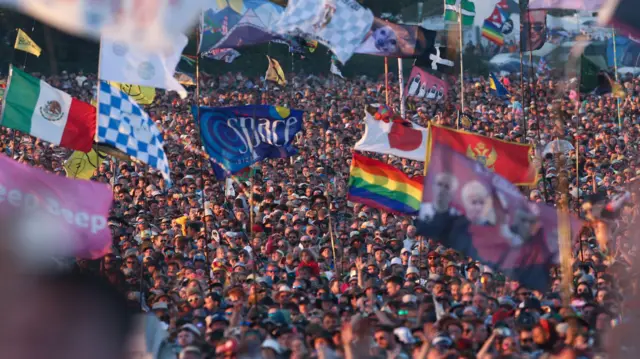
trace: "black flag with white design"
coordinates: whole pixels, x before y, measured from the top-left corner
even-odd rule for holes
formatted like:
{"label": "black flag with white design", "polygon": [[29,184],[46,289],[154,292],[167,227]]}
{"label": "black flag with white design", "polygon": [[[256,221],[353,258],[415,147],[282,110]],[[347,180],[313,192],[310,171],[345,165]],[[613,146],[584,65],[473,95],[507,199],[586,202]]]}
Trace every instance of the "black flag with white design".
{"label": "black flag with white design", "polygon": [[435,38],[432,46],[426,48],[422,55],[416,58],[415,66],[417,66],[434,71],[447,74],[457,74],[460,70],[460,61],[458,48],[459,41],[457,38],[457,30],[451,29],[443,33],[445,34],[439,44],[435,42]]}

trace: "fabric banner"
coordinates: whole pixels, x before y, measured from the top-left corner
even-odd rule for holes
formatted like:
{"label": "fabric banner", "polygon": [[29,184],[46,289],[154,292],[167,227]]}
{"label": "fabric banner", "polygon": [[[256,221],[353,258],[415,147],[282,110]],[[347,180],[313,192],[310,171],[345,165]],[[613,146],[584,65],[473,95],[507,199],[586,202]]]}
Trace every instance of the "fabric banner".
{"label": "fabric banner", "polygon": [[46,0],[0,0],[0,4],[12,5],[18,10],[47,24],[76,35],[91,37],[97,40],[104,36],[115,41],[126,43],[135,47],[147,50],[169,50],[172,46],[172,40],[182,34],[189,32],[192,24],[196,22],[201,10],[208,1],[204,0],[192,0],[186,1],[164,0],[111,1],[79,0],[56,1]]}
{"label": "fabric banner", "polygon": [[[454,150],[484,164],[486,167],[507,179],[508,181],[517,185],[529,185],[535,183],[535,172],[530,163],[530,154],[533,150],[532,146],[513,142],[504,141],[468,132],[450,129],[431,124],[430,131],[430,140],[433,147],[437,144],[442,144],[450,147]],[[436,158],[432,156],[429,158]]]}
{"label": "fabric banner", "polygon": [[360,151],[366,151],[392,155],[413,160],[424,162],[426,154],[428,135],[427,129],[404,119],[397,115],[390,113],[390,111],[384,104],[378,108],[371,107],[367,109],[364,121],[366,126],[363,137],[356,143],[354,149]]}
{"label": "fabric banner", "polygon": [[[152,104],[155,98],[156,93],[156,89],[152,87],[136,85],[127,84],[114,82],[110,82],[111,85],[118,88],[124,92],[128,95],[137,103],[143,105],[147,105]],[[178,80],[178,78],[175,79]]]}
{"label": "fabric banner", "polygon": [[342,64],[346,63],[352,55],[360,46],[371,29],[374,19],[372,12],[361,5],[355,0],[326,0],[322,1],[312,0],[290,0],[282,17],[272,26],[271,31],[284,36],[301,36],[312,40],[316,40],[330,48]]}
{"label": "fabric banner", "polygon": [[598,12],[606,0],[530,0],[528,6],[529,10],[546,9],[562,9],[583,11],[594,12]]}
{"label": "fabric banner", "polygon": [[106,154],[100,152],[93,149],[89,153],[85,153],[78,151],[74,151],[66,161],[63,166],[68,177],[76,179],[82,179],[89,180],[94,175],[94,171],[98,169],[102,161],[106,159]]}
{"label": "fabric banner", "polygon": [[[251,105],[249,106],[214,108],[210,107],[201,107],[199,120],[200,132],[204,148],[214,162],[223,167],[226,172],[233,174],[253,164],[266,158],[286,158],[298,152],[292,142],[296,135],[302,128],[302,121],[303,111],[290,109],[278,106]],[[193,108],[194,116],[197,116],[197,108]]]}
{"label": "fabric banner", "polygon": [[145,163],[161,172],[170,187],[171,182],[169,164],[164,148],[164,138],[157,125],[132,98],[121,90],[104,81],[100,81],[99,88],[99,98],[97,142],[101,142]]}
{"label": "fabric banner", "polygon": [[352,202],[360,203],[389,212],[402,214],[417,215],[419,210],[422,197],[423,183],[422,176],[412,178],[395,167],[380,161],[358,154],[354,152],[351,166],[347,199]]}
{"label": "fabric banner", "polygon": [[448,84],[443,80],[431,74],[416,66],[414,66],[412,70],[405,88],[405,92],[409,98],[410,97],[428,99],[432,99],[438,101],[442,99],[446,100],[448,94],[449,88]]}
{"label": "fabric banner", "polygon": [[287,82],[284,72],[281,67],[279,63],[276,59],[272,59],[271,57],[267,56],[268,62],[269,62],[267,72],[266,70],[265,78],[267,81],[271,81],[276,83],[281,86],[286,86]]}
{"label": "fabric banner", "polygon": [[116,42],[105,39],[101,40],[100,61],[100,76],[102,80],[112,81],[121,83],[160,88],[175,91],[179,94],[181,98],[186,98],[187,92],[174,77],[175,69],[180,61],[182,52],[188,42],[188,38],[183,35],[176,38],[171,51],[159,52],[147,52],[132,48],[120,42]]}
{"label": "fabric banner", "polygon": [[284,7],[272,3],[266,0],[253,0],[240,2],[230,1],[217,1],[209,2],[203,11],[200,24],[201,36],[199,53],[211,53],[213,49],[227,51],[233,48],[244,47],[281,39],[281,37],[270,30],[271,26],[281,17],[284,11]]}
{"label": "fabric banner", "polygon": [[523,51],[534,51],[540,49],[546,42],[548,33],[547,29],[546,20],[547,14],[546,10],[527,11],[524,16],[525,21],[522,25],[522,29],[520,35],[520,45]]}
{"label": "fabric banner", "polygon": [[393,23],[377,18],[375,18],[371,28],[360,45],[355,52],[357,53],[381,56],[406,58],[415,57],[425,50],[424,37],[422,33],[423,29],[415,25],[402,25]]}
{"label": "fabric banner", "polygon": [[[543,203],[528,202],[518,189],[505,178],[490,170],[480,163],[444,145],[433,145],[424,185],[423,195],[417,225],[419,234],[439,241],[444,245],[491,267],[528,288],[546,290],[550,285],[549,268],[559,264],[558,219],[556,209]],[[571,234],[576,236],[583,223],[576,218],[571,218]]]}
{"label": "fabric banner", "polygon": [[0,213],[6,218],[24,213],[17,219],[30,229],[17,234],[27,238],[20,238],[20,245],[29,246],[28,251],[36,251],[44,257],[64,256],[96,259],[104,255],[111,244],[111,232],[107,224],[107,218],[112,199],[112,193],[109,187],[104,184],[96,182],[74,180],[51,174],[19,163],[5,156],[0,156]]}
{"label": "fabric banner", "polygon": [[611,26],[616,28],[622,34],[627,36],[635,42],[639,42],[640,36],[640,25],[637,20],[637,15],[640,11],[640,3],[636,0],[608,0],[599,12],[598,17],[598,23],[602,26]]}
{"label": "fabric banner", "polygon": [[21,29],[19,29],[17,34],[16,39],[14,46],[15,49],[30,53],[37,57],[39,57],[42,51],[40,47]]}

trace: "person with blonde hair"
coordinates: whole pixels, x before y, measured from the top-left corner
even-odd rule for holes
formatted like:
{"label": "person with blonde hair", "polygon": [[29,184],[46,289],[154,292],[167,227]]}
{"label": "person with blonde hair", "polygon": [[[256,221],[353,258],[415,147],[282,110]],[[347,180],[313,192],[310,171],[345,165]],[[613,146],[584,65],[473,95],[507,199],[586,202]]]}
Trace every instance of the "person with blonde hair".
{"label": "person with blonde hair", "polygon": [[467,183],[462,187],[461,194],[465,215],[470,222],[476,225],[495,225],[496,221],[496,215],[493,206],[493,202],[490,193],[484,185],[478,181],[474,180]]}

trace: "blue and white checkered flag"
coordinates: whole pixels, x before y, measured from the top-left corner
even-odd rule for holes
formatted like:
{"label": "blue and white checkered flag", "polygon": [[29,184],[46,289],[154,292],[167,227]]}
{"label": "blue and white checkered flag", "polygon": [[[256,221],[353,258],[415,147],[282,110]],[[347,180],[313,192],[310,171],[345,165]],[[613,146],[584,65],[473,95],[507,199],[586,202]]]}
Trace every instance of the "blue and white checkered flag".
{"label": "blue and white checkered flag", "polygon": [[170,184],[170,174],[169,163],[164,148],[163,138],[157,126],[131,97],[119,89],[104,81],[100,81],[97,136],[99,142],[105,143],[161,171],[166,180]]}

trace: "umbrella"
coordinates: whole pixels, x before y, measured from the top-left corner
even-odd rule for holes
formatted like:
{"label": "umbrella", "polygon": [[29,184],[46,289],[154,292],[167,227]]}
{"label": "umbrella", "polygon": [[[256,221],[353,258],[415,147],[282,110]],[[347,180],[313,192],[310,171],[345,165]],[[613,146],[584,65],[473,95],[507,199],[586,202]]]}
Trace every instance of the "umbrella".
{"label": "umbrella", "polygon": [[543,156],[546,156],[548,154],[562,153],[566,153],[571,151],[575,149],[573,145],[569,142],[565,140],[553,140],[548,143],[545,147],[543,152]]}

